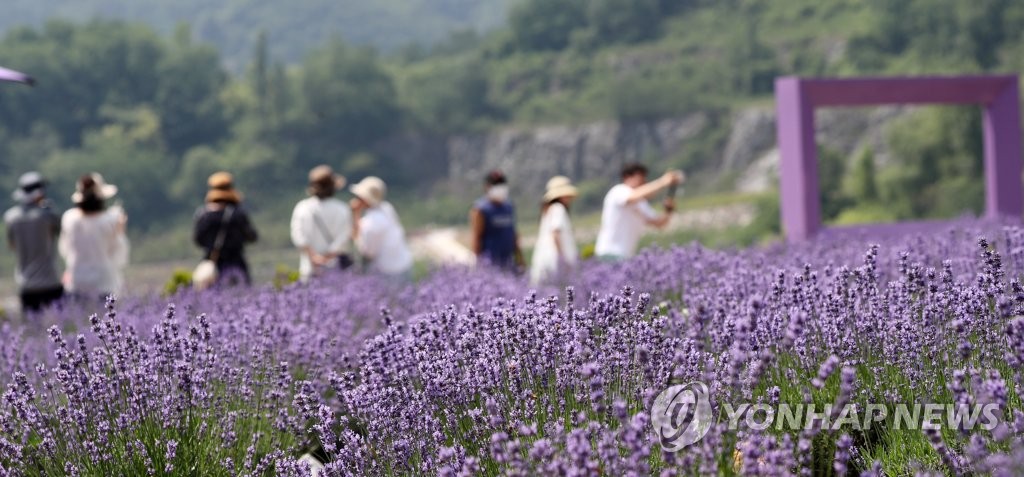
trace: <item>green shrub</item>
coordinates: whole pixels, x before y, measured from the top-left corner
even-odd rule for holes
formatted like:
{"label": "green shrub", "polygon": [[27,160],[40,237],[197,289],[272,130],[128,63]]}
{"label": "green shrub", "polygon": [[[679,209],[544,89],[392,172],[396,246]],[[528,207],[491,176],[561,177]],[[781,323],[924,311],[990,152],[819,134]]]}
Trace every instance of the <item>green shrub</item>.
{"label": "green shrub", "polygon": [[299,271],[284,264],[278,264],[276,267],[273,281],[274,287],[279,290],[286,286],[296,282],[300,279],[300,275]]}
{"label": "green shrub", "polygon": [[580,252],[580,258],[585,260],[587,259],[591,259],[595,257],[595,253],[596,243],[587,243],[581,247]]}
{"label": "green shrub", "polygon": [[164,290],[163,294],[166,296],[171,296],[176,294],[181,290],[191,288],[192,284],[192,274],[190,270],[180,268],[176,268],[169,279],[164,286]]}
{"label": "green shrub", "polygon": [[855,206],[844,210],[836,217],[832,223],[836,225],[849,225],[871,223],[877,223],[892,222],[898,220],[897,214],[889,207],[885,205],[876,203],[868,203]]}

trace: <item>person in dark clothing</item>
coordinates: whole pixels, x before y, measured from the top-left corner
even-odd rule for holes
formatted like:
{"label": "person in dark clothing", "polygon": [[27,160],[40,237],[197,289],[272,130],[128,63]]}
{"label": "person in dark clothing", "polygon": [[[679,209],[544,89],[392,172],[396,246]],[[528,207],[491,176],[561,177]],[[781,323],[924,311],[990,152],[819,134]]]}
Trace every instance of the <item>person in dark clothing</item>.
{"label": "person in dark clothing", "polygon": [[45,193],[46,180],[38,173],[29,171],[20,177],[17,188],[12,195],[18,204],[7,211],[4,216],[9,247],[18,255],[15,276],[23,311],[34,312],[62,298],[64,291],[56,263],[58,238],[61,228],[61,215],[51,208]]}
{"label": "person in dark clothing", "polygon": [[486,191],[485,196],[477,200],[470,212],[470,220],[473,250],[476,254],[479,262],[505,269],[521,269],[525,264],[519,247],[514,206],[509,199],[509,191],[505,175],[499,171],[493,171],[485,177]]}
{"label": "person in dark clothing", "polygon": [[206,204],[196,212],[193,240],[204,252],[204,259],[211,259],[217,246],[217,239],[222,230],[224,238],[215,262],[218,270],[217,283],[223,285],[251,284],[251,276],[244,252],[245,244],[256,242],[258,235],[247,214],[241,207],[242,196],[234,187],[232,174],[226,172],[217,172],[208,179],[209,190],[206,197]]}

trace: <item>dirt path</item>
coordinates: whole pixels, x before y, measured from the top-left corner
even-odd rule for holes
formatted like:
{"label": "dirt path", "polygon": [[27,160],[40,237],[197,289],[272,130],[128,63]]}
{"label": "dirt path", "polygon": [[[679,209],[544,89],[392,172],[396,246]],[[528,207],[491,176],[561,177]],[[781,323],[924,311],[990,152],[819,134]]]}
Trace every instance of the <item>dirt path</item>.
{"label": "dirt path", "polygon": [[410,236],[409,241],[410,247],[416,259],[436,264],[448,264],[471,265],[475,263],[475,255],[463,242],[468,234],[467,229],[452,227],[441,228],[423,231]]}

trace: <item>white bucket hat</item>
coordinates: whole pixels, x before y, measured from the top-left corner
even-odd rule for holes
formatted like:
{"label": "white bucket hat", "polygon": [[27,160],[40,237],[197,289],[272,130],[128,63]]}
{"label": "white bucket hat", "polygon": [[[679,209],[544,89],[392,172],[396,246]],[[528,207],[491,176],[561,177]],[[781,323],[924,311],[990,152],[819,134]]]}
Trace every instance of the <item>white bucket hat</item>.
{"label": "white bucket hat", "polygon": [[563,197],[575,197],[578,195],[578,191],[576,187],[572,185],[570,179],[564,176],[555,176],[548,181],[546,187],[546,191],[543,197],[544,203]]}
{"label": "white bucket hat", "polygon": [[369,206],[374,207],[378,206],[384,200],[386,193],[386,184],[379,178],[374,176],[370,176],[365,178],[358,183],[350,187],[350,191],[356,196],[366,202]]}
{"label": "white bucket hat", "polygon": [[[89,175],[94,183],[92,188],[95,192],[97,197],[101,200],[108,200],[116,195],[118,191],[117,185],[107,184],[102,176],[98,173],[93,172]],[[83,201],[85,192],[81,179],[76,184],[76,191],[72,194],[71,199],[73,203],[78,204]]]}

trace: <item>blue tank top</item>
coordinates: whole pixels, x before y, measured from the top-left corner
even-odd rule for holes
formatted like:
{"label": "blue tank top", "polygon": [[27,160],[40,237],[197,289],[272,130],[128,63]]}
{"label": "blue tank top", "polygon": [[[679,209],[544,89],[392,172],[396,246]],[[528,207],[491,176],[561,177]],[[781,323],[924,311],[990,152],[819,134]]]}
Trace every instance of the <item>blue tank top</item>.
{"label": "blue tank top", "polygon": [[495,203],[485,197],[478,200],[475,205],[482,215],[484,224],[481,243],[482,257],[494,265],[502,267],[510,267],[514,265],[514,260],[516,237],[514,206],[509,202]]}

